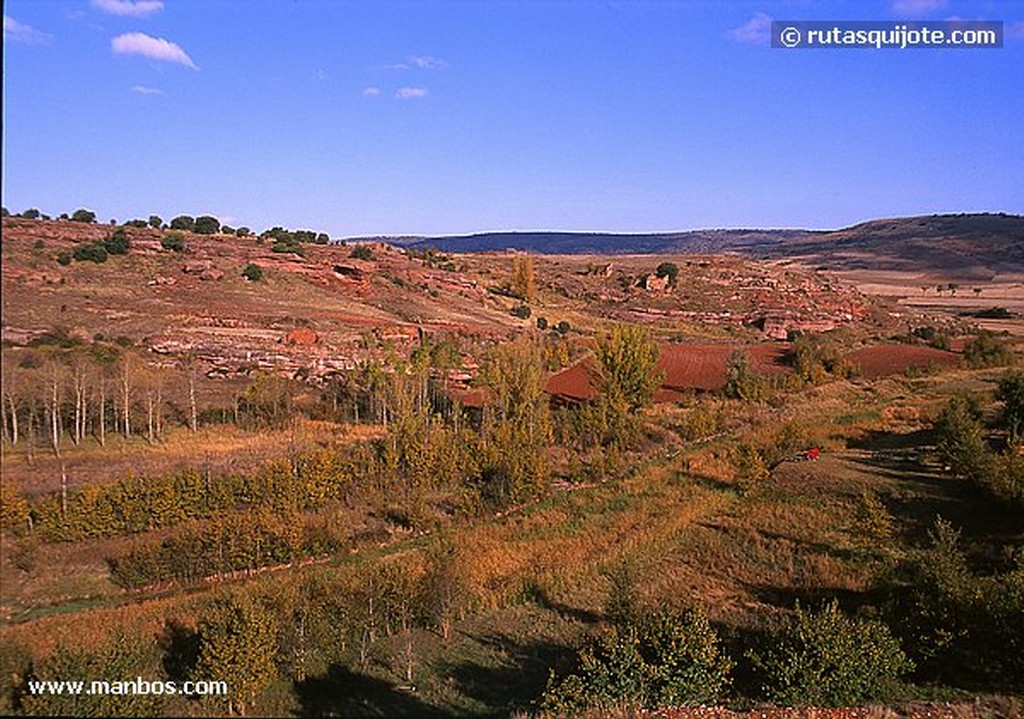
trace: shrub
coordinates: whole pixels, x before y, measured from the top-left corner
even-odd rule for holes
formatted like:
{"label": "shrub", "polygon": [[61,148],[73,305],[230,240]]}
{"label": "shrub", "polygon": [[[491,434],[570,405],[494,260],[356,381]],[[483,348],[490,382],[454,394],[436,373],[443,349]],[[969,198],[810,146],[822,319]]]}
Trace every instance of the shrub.
{"label": "shrub", "polygon": [[72,221],[91,224],[96,222],[96,213],[86,209],[77,209],[71,216]]}
{"label": "shrub", "polygon": [[127,254],[130,248],[130,242],[123,228],[119,228],[103,240],[103,246],[109,255],[123,255]]}
{"label": "shrub", "polygon": [[557,715],[573,714],[590,709],[606,710],[620,707],[645,708],[693,705],[711,702],[728,687],[732,662],[720,649],[717,635],[704,615],[696,610],[673,612],[663,610],[604,635],[579,651],[577,670],[559,681],[552,675],[541,701],[544,710]]}
{"label": "shrub", "polygon": [[243,226],[236,229],[235,234],[238,237],[245,237],[251,235],[251,229]]}
{"label": "shrub", "polygon": [[563,320],[558,322],[555,328],[558,333],[564,335],[570,331],[571,327],[568,321]]}
{"label": "shrub", "polygon": [[974,341],[967,345],[964,352],[964,359],[971,368],[981,368],[1001,366],[1013,363],[1014,359],[1013,354],[1004,341],[998,339],[994,333],[982,330]]}
{"label": "shrub", "polygon": [[538,317],[536,320],[536,325],[539,330],[546,330],[548,326],[548,320],[544,317]]}
{"label": "shrub", "polygon": [[300,256],[304,256],[305,251],[301,244],[292,239],[280,239],[275,241],[271,248],[271,251],[277,253],[293,253]]}
{"label": "shrub", "polygon": [[937,419],[934,425],[938,435],[937,450],[943,462],[956,474],[976,482],[983,482],[990,469],[991,457],[984,439],[983,430],[979,417],[980,413],[976,399],[964,394],[958,394],[949,400]]}
{"label": "shrub", "polygon": [[1024,553],[1017,551],[1015,568],[987,576],[976,575],[969,568],[966,556],[959,543],[959,532],[948,522],[940,518],[929,533],[931,547],[913,553],[889,580],[890,597],[886,605],[886,611],[917,666],[917,679],[927,681],[939,681],[962,687],[976,686],[980,683],[1012,690],[1024,687]]}
{"label": "shrub", "polygon": [[86,243],[76,246],[73,252],[73,258],[77,261],[91,261],[97,263],[102,263],[106,261],[108,255],[107,251],[102,244]]}
{"label": "shrub", "polygon": [[164,235],[161,239],[161,246],[165,249],[176,252],[183,252],[186,248],[186,244],[184,236],[181,233],[173,232]]}
{"label": "shrub", "polygon": [[170,228],[176,230],[193,231],[195,226],[195,220],[192,216],[186,215],[181,215],[171,219]]}
{"label": "shrub", "polygon": [[843,706],[890,698],[898,686],[900,677],[914,668],[885,624],[879,621],[848,617],[840,609],[836,600],[817,611],[805,611],[797,604],[795,615],[789,623],[771,639],[763,654],[753,651],[748,654],[763,683],[763,692],[770,701],[786,705],[810,705]]}
{"label": "shrub", "polygon": [[368,245],[357,245],[351,250],[350,255],[351,258],[363,260],[373,260],[373,251]]}
{"label": "shrub", "polygon": [[656,276],[660,278],[663,277],[667,277],[670,284],[674,286],[676,283],[679,270],[676,264],[669,262],[662,262],[656,269]]}
{"label": "shrub", "polygon": [[517,304],[511,309],[510,313],[515,316],[521,319],[528,319],[531,314],[531,310],[528,305],[522,304]]}
{"label": "shrub", "polygon": [[250,263],[246,265],[241,275],[247,280],[252,281],[258,281],[262,279],[262,268],[258,265]]}
{"label": "shrub", "polygon": [[194,231],[198,234],[215,234],[219,232],[221,226],[219,220],[212,216],[205,215],[196,218],[194,224]]}
{"label": "shrub", "polygon": [[57,262],[62,265],[65,266],[69,265],[72,261],[72,254],[66,251],[62,251],[57,256]]}
{"label": "shrub", "polygon": [[149,226],[155,229],[160,229],[163,224],[163,220],[160,216],[153,214],[155,215],[150,215],[148,222]]}
{"label": "shrub", "polygon": [[1003,404],[1002,421],[1003,426],[1009,431],[1012,442],[1024,436],[1024,371],[1014,370],[1009,372],[1000,379],[996,396]]}

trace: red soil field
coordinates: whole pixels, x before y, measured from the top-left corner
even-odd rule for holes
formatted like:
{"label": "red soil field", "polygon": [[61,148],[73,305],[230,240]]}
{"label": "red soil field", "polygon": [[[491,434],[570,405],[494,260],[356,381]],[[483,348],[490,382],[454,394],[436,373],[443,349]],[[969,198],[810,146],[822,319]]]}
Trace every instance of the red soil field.
{"label": "red soil field", "polygon": [[[697,345],[667,344],[661,346],[658,367],[664,374],[664,379],[654,398],[656,402],[669,402],[679,400],[685,390],[713,391],[722,388],[726,382],[726,371],[729,357],[736,349],[743,349],[748,353],[752,370],[759,374],[778,374],[792,372],[792,368],[786,365],[784,359],[789,345],[766,344],[747,346],[725,345]],[[596,394],[593,360],[588,358],[552,376],[545,386],[545,392],[567,401],[581,401],[593,398]]]}
{"label": "red soil field", "polygon": [[846,356],[847,361],[859,368],[861,377],[871,379],[898,374],[902,374],[912,367],[925,371],[931,367],[947,369],[957,366],[960,358],[956,354],[927,346],[896,344],[887,344],[862,348]]}

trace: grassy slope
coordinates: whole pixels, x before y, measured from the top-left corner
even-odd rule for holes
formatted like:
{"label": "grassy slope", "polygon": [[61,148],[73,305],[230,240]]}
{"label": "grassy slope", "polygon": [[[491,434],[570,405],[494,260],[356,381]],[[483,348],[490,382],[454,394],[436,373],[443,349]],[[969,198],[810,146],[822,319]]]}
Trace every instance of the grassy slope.
{"label": "grassy slope", "polygon": [[[293,697],[284,684],[267,693],[260,710],[269,713],[296,711],[349,713],[357,702],[378,714],[417,716],[429,711],[487,716],[525,707],[544,685],[547,669],[568,655],[584,633],[599,626],[607,585],[600,570],[626,558],[641,569],[640,593],[645,603],[699,602],[727,632],[740,635],[772,615],[790,608],[795,599],[813,600],[834,594],[852,606],[871,601],[871,581],[900,554],[921,543],[936,513],[963,525],[969,548],[978,563],[997,561],[996,547],[1005,540],[1022,541],[1021,530],[988,499],[940,475],[921,452],[931,439],[914,418],[961,386],[982,386],[990,373],[954,373],[918,380],[889,380],[867,388],[842,384],[818,389],[778,410],[761,409],[746,417],[746,433],[766,432],[782,418],[800,418],[830,434],[817,436],[829,451],[819,462],[780,464],[771,481],[748,496],[738,495],[716,461],[731,439],[683,448],[653,447],[623,480],[556,494],[519,512],[456,529],[456,540],[470,554],[478,608],[458,624],[448,647],[429,631],[417,630],[415,690],[405,686],[395,646],[379,642],[365,667],[355,662],[304,682]],[[60,636],[72,637],[83,623],[149,627],[155,634],[167,615],[191,616],[207,588],[166,598],[136,597],[124,608],[105,608],[3,627],[0,639],[25,642],[43,652]],[[861,493],[876,492],[891,513],[895,531],[890,539],[875,538],[864,521]],[[341,561],[345,565],[418,550],[422,540],[412,540]],[[333,570],[313,567],[250,579],[254,582],[287,582],[288,573]],[[877,408],[886,401],[904,408],[882,416]],[[658,422],[669,425],[676,410],[661,409]]]}

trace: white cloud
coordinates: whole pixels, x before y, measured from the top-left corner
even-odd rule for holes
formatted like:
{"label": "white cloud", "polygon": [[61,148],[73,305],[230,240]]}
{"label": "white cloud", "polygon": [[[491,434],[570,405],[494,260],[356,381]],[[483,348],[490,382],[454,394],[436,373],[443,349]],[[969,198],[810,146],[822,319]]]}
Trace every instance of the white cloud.
{"label": "white cloud", "polygon": [[770,40],[770,33],[772,17],[762,12],[758,12],[742,25],[727,31],[728,36],[735,41],[749,44],[768,45]]}
{"label": "white cloud", "polygon": [[413,66],[419,69],[430,70],[440,70],[448,67],[447,61],[431,56],[414,56],[409,58],[409,63]]}
{"label": "white cloud", "polygon": [[398,99],[420,99],[426,97],[429,93],[428,89],[423,87],[400,87],[396,92],[395,97]]}
{"label": "white cloud", "polygon": [[403,71],[412,69],[429,70],[440,70],[448,68],[448,64],[445,60],[431,56],[410,56],[405,62],[390,64],[385,66],[386,69]]}
{"label": "white cloud", "polygon": [[104,12],[112,15],[132,17],[146,17],[162,10],[164,6],[162,0],[91,0],[92,6]]}
{"label": "white cloud", "polygon": [[891,11],[898,16],[905,17],[914,17],[926,14],[932,11],[938,10],[944,7],[948,4],[948,0],[891,0]]}
{"label": "white cloud", "polygon": [[361,92],[362,95],[366,97],[376,97],[380,95],[380,89],[376,87],[365,87]]}
{"label": "white cloud", "polygon": [[133,92],[144,95],[164,95],[164,92],[160,89],[142,85],[136,85],[131,88],[132,93]]}
{"label": "white cloud", "polygon": [[21,23],[6,15],[3,15],[3,34],[4,40],[28,45],[48,45],[52,40],[52,36],[42,32],[26,24]]}
{"label": "white cloud", "polygon": [[143,33],[136,32],[124,34],[114,38],[111,42],[112,51],[117,54],[123,54],[140,55],[155,60],[177,63],[195,70],[199,69],[185,51],[178,45],[165,39],[152,37]]}

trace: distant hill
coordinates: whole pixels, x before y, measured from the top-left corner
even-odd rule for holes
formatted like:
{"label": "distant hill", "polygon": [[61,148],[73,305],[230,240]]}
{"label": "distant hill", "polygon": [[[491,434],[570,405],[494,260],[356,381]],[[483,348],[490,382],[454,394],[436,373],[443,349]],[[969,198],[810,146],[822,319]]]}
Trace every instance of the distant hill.
{"label": "distant hill", "polygon": [[717,229],[667,233],[627,234],[575,232],[501,232],[421,238],[402,238],[397,244],[418,249],[432,247],[441,251],[458,253],[500,251],[514,249],[546,254],[707,254],[737,252],[752,258],[799,259],[835,269],[911,269],[953,273],[966,276],[989,276],[998,271],[1024,271],[1024,216],[1003,214],[959,214],[874,220],[836,231],[733,229]]}
{"label": "distant hill", "polygon": [[634,234],[616,233],[566,232],[497,232],[452,236],[443,236],[400,240],[399,244],[420,249],[430,247],[446,252],[484,252],[514,249],[547,254],[629,254],[716,253],[727,251],[769,247],[816,233],[804,230],[713,229],[679,232]]}
{"label": "distant hill", "polygon": [[764,257],[808,257],[832,267],[847,269],[927,269],[931,271],[986,277],[997,271],[1024,271],[1024,216],[1004,214],[963,214],[959,215],[937,215],[869,221],[841,230],[793,238],[783,246],[760,248]]}

